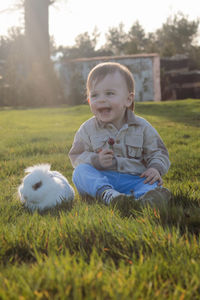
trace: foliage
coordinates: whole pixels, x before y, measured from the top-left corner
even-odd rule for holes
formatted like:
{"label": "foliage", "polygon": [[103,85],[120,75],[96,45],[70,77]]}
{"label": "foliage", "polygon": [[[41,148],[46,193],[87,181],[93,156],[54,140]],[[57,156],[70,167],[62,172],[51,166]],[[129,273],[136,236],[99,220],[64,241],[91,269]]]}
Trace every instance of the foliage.
{"label": "foliage", "polygon": [[6,105],[7,106],[15,106],[24,105],[28,106],[47,105],[57,104],[63,102],[62,90],[58,79],[53,68],[53,64],[49,61],[45,63],[35,61],[31,63],[28,59],[26,48],[26,40],[22,28],[10,28],[8,38],[2,37],[0,41],[0,58],[4,61],[3,70],[3,77],[0,83],[0,106]]}
{"label": "foliage", "polygon": [[69,58],[84,57],[88,57],[95,56],[95,49],[98,37],[98,36],[97,32],[94,32],[91,38],[87,31],[84,33],[80,34],[76,37],[75,44],[73,47],[67,47],[65,48],[61,47],[63,46],[59,47],[59,51],[62,51],[63,53],[64,58]]}
{"label": "foliage", "polygon": [[77,194],[72,208],[48,212],[42,215],[37,212],[32,214],[21,205],[16,195],[16,190],[24,174],[23,169],[37,163],[51,163],[53,168],[66,175],[71,184],[72,167],[67,156],[75,133],[79,126],[91,116],[88,106],[29,109],[0,109],[0,116],[0,256],[0,299],[146,299],[199,299],[200,246],[199,237],[200,214],[199,181],[200,177],[199,168],[200,157],[199,148],[199,127],[200,99],[157,103],[136,103],[136,112],[152,123],[161,135],[168,148],[172,164],[169,172],[164,178],[165,186],[171,190],[173,195],[168,211],[159,211],[148,209],[139,209],[133,202],[121,207],[107,207],[91,199],[80,199]]}
{"label": "foliage", "polygon": [[[178,54],[183,54],[187,55],[192,56],[192,49],[197,51],[200,48],[198,44],[195,44],[195,40],[198,35],[199,22],[198,18],[196,21],[189,21],[187,17],[181,13],[178,14],[167,18],[166,22],[162,26],[162,27],[155,32],[146,34],[144,30],[137,20],[135,23],[134,23],[128,33],[125,32],[123,28],[123,23],[118,27],[111,28],[106,36],[107,36],[107,44],[113,51],[113,53],[127,54],[142,53],[148,53],[155,52],[159,53],[161,57],[172,56]],[[195,60],[196,64],[198,63],[198,60]]]}
{"label": "foliage", "polygon": [[176,54],[189,54],[193,43],[197,35],[198,31],[199,24],[199,20],[193,21],[189,21],[183,14],[179,14],[174,16],[167,19],[166,23],[164,23],[161,29],[157,30],[156,35],[157,37],[159,53],[163,56],[172,56]]}
{"label": "foliage", "polygon": [[107,44],[106,42],[106,48],[111,49],[112,49],[113,54],[118,55],[120,55],[124,54],[124,47],[126,43],[127,39],[127,35],[124,31],[124,27],[123,23],[120,23],[118,27],[111,27],[106,35]]}
{"label": "foliage", "polygon": [[154,32],[146,33],[140,23],[137,21],[133,24],[127,33],[124,29],[124,24],[120,23],[117,27],[111,27],[105,35],[106,37],[106,43],[100,49],[96,49],[96,47],[99,36],[96,28],[91,38],[87,32],[81,34],[77,37],[75,45],[72,47],[60,47],[60,51],[62,51],[64,56],[69,58],[98,56],[111,55],[121,55],[143,53],[159,53],[161,57],[172,56],[179,54],[184,54],[188,56],[190,60],[190,68],[194,69],[199,67],[199,57],[200,49],[199,45],[196,41],[199,33],[199,19],[191,21],[185,15],[180,12],[173,16],[167,18],[166,22],[162,26],[162,27]]}
{"label": "foliage", "polygon": [[140,25],[138,21],[136,21],[132,26],[128,34],[128,40],[125,47],[125,50],[127,54],[138,53],[142,53],[146,52],[146,47],[147,41],[145,32],[141,25]]}
{"label": "foliage", "polygon": [[79,73],[74,73],[72,77],[71,75],[70,86],[70,93],[68,97],[67,98],[67,104],[72,105],[77,105],[82,104],[84,103],[86,99],[84,97],[83,92],[85,89],[85,83],[81,74]]}
{"label": "foliage", "polygon": [[[99,37],[99,33],[96,27],[91,35],[87,32],[78,35],[75,41],[75,45],[71,47],[65,47],[61,46],[57,49],[51,39],[50,50],[54,54],[58,51],[63,54],[63,60],[68,59],[73,59],[79,57],[86,57],[103,56],[158,52],[161,57],[166,56],[172,56],[178,54],[184,54],[188,56],[190,69],[200,69],[200,47],[196,41],[198,36],[199,20],[191,21],[181,13],[176,15],[168,18],[161,28],[154,32],[146,33],[138,21],[133,24],[128,32],[125,31],[122,23],[117,27],[110,28],[106,34],[106,43],[99,49],[97,48]],[[75,104],[74,99],[80,99],[80,87],[83,86],[81,81],[74,78],[78,82],[72,81],[72,90],[70,96],[70,100],[65,98],[62,85],[55,73],[51,62],[34,61],[30,62],[27,52],[25,37],[22,28],[11,29],[7,37],[0,37],[0,60],[1,64],[0,85],[0,106],[25,105],[29,106],[46,105],[53,105],[61,103],[72,103],[71,98]]]}
{"label": "foliage", "polygon": [[75,45],[71,47],[67,47],[59,46],[58,51],[62,52],[63,56],[63,59],[69,58],[70,59],[84,57],[104,56],[105,55],[112,55],[112,52],[106,49],[96,49],[97,47],[97,43],[100,35],[97,29],[98,28],[95,28],[91,36],[90,36],[88,32],[83,33],[78,35],[75,40]]}

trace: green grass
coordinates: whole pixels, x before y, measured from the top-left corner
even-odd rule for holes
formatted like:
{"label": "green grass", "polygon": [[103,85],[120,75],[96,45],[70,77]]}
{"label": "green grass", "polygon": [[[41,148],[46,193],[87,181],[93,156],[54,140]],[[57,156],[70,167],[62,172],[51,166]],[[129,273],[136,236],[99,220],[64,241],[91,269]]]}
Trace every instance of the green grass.
{"label": "green grass", "polygon": [[50,163],[53,169],[60,171],[71,181],[72,169],[67,155],[72,143],[74,134],[82,122],[89,118],[91,114],[87,106],[32,109],[0,109],[0,299],[127,299],[199,299],[200,287],[200,180],[200,100],[190,100],[156,103],[136,103],[136,113],[150,121],[159,132],[168,148],[172,165],[164,180],[165,186],[172,191],[173,197],[167,211],[158,212],[150,209],[136,209],[133,203],[127,203],[126,207],[109,207],[87,200],[81,201],[76,193],[73,206],[41,215],[37,212],[30,214],[21,204],[17,196],[17,188],[23,177],[25,168],[38,163]]}

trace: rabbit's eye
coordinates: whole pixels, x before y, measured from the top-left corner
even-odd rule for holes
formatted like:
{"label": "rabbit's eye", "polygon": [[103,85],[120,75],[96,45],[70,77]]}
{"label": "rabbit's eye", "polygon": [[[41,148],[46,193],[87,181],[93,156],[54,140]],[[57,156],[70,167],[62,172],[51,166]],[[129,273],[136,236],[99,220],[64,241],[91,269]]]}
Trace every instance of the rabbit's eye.
{"label": "rabbit's eye", "polygon": [[35,191],[36,190],[42,186],[42,181],[38,181],[40,182],[35,183],[32,187]]}

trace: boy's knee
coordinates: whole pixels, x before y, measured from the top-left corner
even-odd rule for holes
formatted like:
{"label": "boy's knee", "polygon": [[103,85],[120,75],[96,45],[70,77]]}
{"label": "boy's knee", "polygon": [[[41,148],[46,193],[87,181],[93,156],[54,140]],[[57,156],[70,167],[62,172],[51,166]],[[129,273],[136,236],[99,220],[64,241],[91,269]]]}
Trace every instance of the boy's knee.
{"label": "boy's knee", "polygon": [[84,165],[86,164],[81,164],[76,167],[75,168],[73,172],[72,178],[74,181],[74,177],[75,179],[79,173],[80,175],[83,170],[83,165]]}
{"label": "boy's knee", "polygon": [[74,169],[72,177],[73,182],[76,181],[76,178],[81,175],[84,175],[85,172],[91,168],[93,167],[88,164],[80,164]]}
{"label": "boy's knee", "polygon": [[82,172],[80,171],[86,170],[92,167],[91,165],[82,163],[83,164],[79,164],[74,170],[75,174],[77,172]]}

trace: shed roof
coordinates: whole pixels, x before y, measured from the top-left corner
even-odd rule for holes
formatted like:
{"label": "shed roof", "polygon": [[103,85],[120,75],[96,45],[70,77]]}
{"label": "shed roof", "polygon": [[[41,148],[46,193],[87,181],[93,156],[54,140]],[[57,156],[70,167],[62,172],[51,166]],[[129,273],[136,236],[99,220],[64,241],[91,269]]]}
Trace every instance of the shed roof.
{"label": "shed roof", "polygon": [[155,53],[145,54],[147,53],[143,53],[139,54],[128,55],[118,56],[102,56],[96,57],[84,58],[68,59],[64,59],[64,62],[79,62],[94,61],[99,60],[104,61],[119,60],[135,58],[140,58],[155,57],[159,57],[159,54]]}

